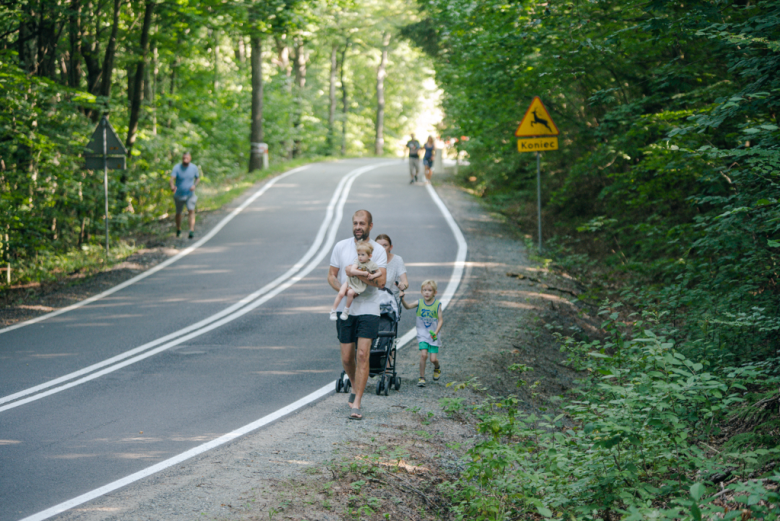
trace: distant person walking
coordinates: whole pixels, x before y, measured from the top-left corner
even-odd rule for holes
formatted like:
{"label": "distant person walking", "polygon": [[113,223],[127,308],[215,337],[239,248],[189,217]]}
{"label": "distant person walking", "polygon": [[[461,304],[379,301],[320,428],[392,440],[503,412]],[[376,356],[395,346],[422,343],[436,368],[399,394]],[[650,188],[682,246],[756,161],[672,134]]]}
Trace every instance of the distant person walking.
{"label": "distant person walking", "polygon": [[[356,277],[366,284],[366,289],[352,302],[347,320],[336,320],[338,341],[339,339],[343,367],[349,378],[354,392],[349,396],[348,403],[351,409],[349,419],[362,421],[361,402],[369,375],[369,360],[371,344],[377,338],[379,330],[380,302],[379,288],[383,288],[386,280],[387,256],[384,248],[368,238],[373,225],[371,213],[366,210],[358,210],[353,216],[352,221],[353,237],[338,242],[333,248],[328,276],[328,282],[335,291],[339,292],[348,277]],[[354,268],[355,261],[358,257],[358,244],[368,242],[372,247],[370,259],[376,264],[379,277],[369,278],[367,272]],[[341,318],[346,299],[342,299],[337,309],[337,317]]]}
{"label": "distant person walking", "polygon": [[[404,147],[408,149],[409,159],[409,166],[411,179],[410,180],[410,184],[412,184],[418,180],[419,166],[419,151],[421,148],[420,142],[415,139],[415,135],[410,133],[410,139]],[[406,156],[406,151],[405,149],[404,156]]]}
{"label": "distant person walking", "polygon": [[430,134],[424,146],[424,153],[423,162],[425,170],[426,183],[430,183],[433,171],[432,169],[435,156],[435,148],[434,139]]}
{"label": "distant person walking", "polygon": [[180,237],[181,233],[181,224],[183,208],[186,206],[188,211],[189,239],[194,238],[195,214],[197,196],[194,191],[198,184],[200,179],[200,175],[198,167],[191,163],[191,154],[188,152],[184,152],[181,163],[174,166],[170,180],[170,187],[174,194],[173,196],[176,210],[175,220],[176,228],[176,237]]}

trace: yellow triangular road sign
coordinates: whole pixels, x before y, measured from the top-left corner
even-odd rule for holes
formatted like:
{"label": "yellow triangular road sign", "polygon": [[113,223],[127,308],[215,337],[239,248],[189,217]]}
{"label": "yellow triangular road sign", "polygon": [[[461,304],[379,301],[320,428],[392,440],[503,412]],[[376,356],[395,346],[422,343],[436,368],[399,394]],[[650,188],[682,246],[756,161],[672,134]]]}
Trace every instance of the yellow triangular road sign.
{"label": "yellow triangular road sign", "polygon": [[555,136],[559,135],[559,131],[552,119],[549,113],[544,106],[540,98],[536,96],[531,103],[515,133],[515,137],[548,136]]}

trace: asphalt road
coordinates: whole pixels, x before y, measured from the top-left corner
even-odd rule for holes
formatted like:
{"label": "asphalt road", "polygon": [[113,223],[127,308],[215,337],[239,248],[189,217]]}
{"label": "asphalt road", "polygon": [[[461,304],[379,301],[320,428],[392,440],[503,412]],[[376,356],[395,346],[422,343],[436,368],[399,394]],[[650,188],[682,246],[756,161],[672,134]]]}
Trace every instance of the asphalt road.
{"label": "asphalt road", "polygon": [[[351,216],[356,209],[367,208],[375,215],[372,237],[386,232],[407,264],[412,291],[425,279],[434,278],[443,289],[452,272],[458,246],[449,227],[424,187],[409,186],[406,163],[400,161],[355,160],[316,164],[279,180],[200,248],[153,275],[100,300],[41,322],[0,334],[0,521],[21,519],[167,459],[274,412],[334,380],[341,370],[335,327],[326,316],[335,294],[326,281],[330,255],[326,230],[332,229],[337,241],[351,236]],[[308,253],[320,252],[319,260],[308,274],[249,311],[172,346],[120,368],[98,376],[50,395],[28,394],[28,402],[1,399],[116,356],[217,314],[287,273]],[[340,222],[328,222],[329,206],[338,218],[338,190],[349,187]],[[344,176],[365,165],[381,165],[347,182]],[[413,328],[413,316],[405,314],[399,332]]]}

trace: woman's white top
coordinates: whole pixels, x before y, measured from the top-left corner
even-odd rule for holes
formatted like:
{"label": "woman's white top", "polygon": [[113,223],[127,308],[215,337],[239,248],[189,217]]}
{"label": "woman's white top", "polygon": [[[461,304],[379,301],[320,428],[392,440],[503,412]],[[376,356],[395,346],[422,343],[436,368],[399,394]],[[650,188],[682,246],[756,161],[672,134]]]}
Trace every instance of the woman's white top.
{"label": "woman's white top", "polygon": [[394,282],[399,281],[400,275],[407,273],[403,260],[399,255],[394,255],[392,259],[387,264],[387,274],[385,287],[391,290],[395,298],[399,300],[399,289]]}

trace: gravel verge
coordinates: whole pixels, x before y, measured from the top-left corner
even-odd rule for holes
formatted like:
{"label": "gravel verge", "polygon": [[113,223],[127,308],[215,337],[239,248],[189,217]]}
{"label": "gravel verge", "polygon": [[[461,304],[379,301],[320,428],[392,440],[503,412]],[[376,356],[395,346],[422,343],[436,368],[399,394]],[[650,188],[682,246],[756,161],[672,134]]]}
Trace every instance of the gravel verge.
{"label": "gravel verge", "polygon": [[[363,403],[364,421],[349,421],[345,394],[335,394],[240,439],[58,516],[60,520],[241,519],[448,519],[451,515],[442,485],[463,470],[462,454],[477,440],[474,418],[464,411],[447,414],[442,404],[473,404],[483,399],[485,392],[495,395],[517,394],[526,408],[537,408],[548,396],[559,395],[571,387],[576,374],[561,364],[563,357],[544,324],[595,330],[586,309],[570,301],[577,288],[565,274],[555,274],[530,261],[521,235],[445,178],[435,186],[464,233],[470,249],[464,280],[447,310],[446,343],[440,355],[444,374],[439,382],[416,388],[418,353],[414,343],[399,351],[398,370],[404,382],[400,392],[391,391],[389,397],[368,394]],[[525,364],[534,369],[521,375],[530,385],[517,389],[517,376],[507,369],[514,363]],[[447,383],[468,381],[479,384],[459,391]]]}

